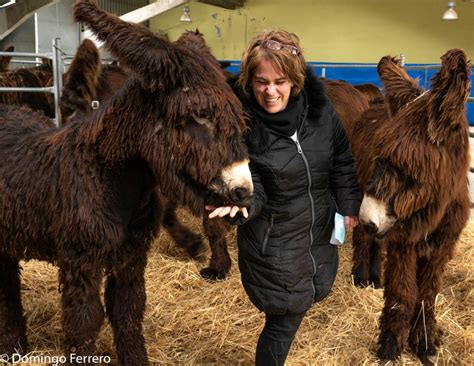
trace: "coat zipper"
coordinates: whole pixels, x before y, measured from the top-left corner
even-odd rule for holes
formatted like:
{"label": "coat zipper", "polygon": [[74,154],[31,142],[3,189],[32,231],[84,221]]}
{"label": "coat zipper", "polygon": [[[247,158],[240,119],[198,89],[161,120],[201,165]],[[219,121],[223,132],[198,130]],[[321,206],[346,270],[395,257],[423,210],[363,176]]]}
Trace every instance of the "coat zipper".
{"label": "coat zipper", "polygon": [[311,213],[311,220],[310,233],[309,231],[310,236],[309,255],[311,259],[313,267],[313,274],[311,279],[311,283],[313,291],[313,300],[316,293],[316,291],[313,279],[316,274],[316,265],[315,260],[311,252],[313,241],[313,235],[312,231],[314,224],[315,219],[314,204],[313,198],[311,192],[311,188],[312,184],[310,171],[309,164],[305,155],[301,147],[298,137],[298,133],[296,133],[296,137],[294,141],[296,145],[298,152],[301,156],[303,160],[306,167],[307,174],[308,180],[308,195],[310,199]]}

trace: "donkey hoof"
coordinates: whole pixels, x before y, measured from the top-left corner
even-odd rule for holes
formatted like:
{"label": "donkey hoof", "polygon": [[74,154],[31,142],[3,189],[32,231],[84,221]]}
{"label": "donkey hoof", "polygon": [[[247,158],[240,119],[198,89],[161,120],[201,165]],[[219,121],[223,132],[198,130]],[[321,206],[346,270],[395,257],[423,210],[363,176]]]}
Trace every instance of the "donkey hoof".
{"label": "donkey hoof", "polygon": [[203,268],[200,272],[200,275],[204,278],[210,281],[214,281],[221,280],[225,279],[227,275],[227,272],[221,271],[219,271],[210,267],[205,267],[207,268]]}
{"label": "donkey hoof", "polygon": [[432,366],[436,365],[436,355],[418,355],[419,358],[422,365],[427,366]]}
{"label": "donkey hoof", "polygon": [[376,276],[371,276],[369,280],[369,286],[373,286],[375,289],[379,289],[383,287],[382,286],[381,282],[380,277]]}
{"label": "donkey hoof", "polygon": [[401,353],[401,349],[398,345],[396,338],[392,333],[388,332],[380,336],[379,342],[380,346],[377,355],[380,360],[384,360],[386,362],[391,360],[395,360],[400,357]]}
{"label": "donkey hoof", "polygon": [[435,345],[431,343],[426,347],[425,345],[421,344],[418,345],[418,350],[417,348],[416,353],[422,364],[425,365],[431,366],[436,364],[437,352],[436,346]]}
{"label": "donkey hoof", "polygon": [[411,333],[409,340],[409,345],[412,352],[418,356],[423,365],[434,365],[436,360],[437,352],[437,345],[440,345],[438,341],[431,338],[431,333],[427,340],[418,340],[422,337],[416,337]]}
{"label": "donkey hoof", "polygon": [[353,273],[353,277],[354,285],[357,287],[362,288],[367,287],[370,285],[367,277],[361,274],[360,271],[355,270]]}

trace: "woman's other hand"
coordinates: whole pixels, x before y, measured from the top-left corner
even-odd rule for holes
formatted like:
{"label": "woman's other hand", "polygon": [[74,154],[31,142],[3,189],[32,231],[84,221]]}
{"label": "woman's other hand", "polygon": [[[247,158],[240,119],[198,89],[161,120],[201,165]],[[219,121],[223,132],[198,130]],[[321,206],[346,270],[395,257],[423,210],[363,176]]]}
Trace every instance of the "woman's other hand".
{"label": "woman's other hand", "polygon": [[219,217],[223,217],[227,215],[229,215],[232,219],[238,213],[236,212],[241,212],[244,217],[244,218],[248,218],[248,212],[246,207],[232,206],[227,206],[215,207],[210,205],[206,205],[205,208],[206,210],[213,211],[207,216],[210,218]]}
{"label": "woman's other hand", "polygon": [[344,221],[346,232],[355,227],[359,224],[359,221],[357,216],[345,216],[344,219]]}

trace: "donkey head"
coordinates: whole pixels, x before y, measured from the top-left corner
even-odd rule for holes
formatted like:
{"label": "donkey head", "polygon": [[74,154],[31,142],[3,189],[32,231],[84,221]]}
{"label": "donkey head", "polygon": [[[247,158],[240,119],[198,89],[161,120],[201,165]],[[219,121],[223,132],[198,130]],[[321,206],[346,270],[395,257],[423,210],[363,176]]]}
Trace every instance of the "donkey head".
{"label": "donkey head", "polygon": [[378,66],[379,75],[384,84],[386,99],[385,123],[374,134],[371,142],[373,163],[371,177],[364,188],[365,194],[360,211],[361,222],[374,234],[383,235],[397,223],[413,229],[418,226],[420,231],[429,231],[425,225],[436,225],[443,216],[447,203],[454,198],[466,183],[466,174],[469,162],[467,124],[465,112],[465,104],[469,91],[469,64],[463,51],[455,49],[447,52],[442,58],[441,70],[433,77],[431,89],[424,93],[399,65],[397,60],[387,57],[382,58]]}
{"label": "donkey head", "polygon": [[129,81],[125,87],[132,89],[132,94],[141,105],[131,105],[128,109],[140,117],[131,119],[130,123],[135,123],[146,132],[141,134],[140,141],[136,141],[140,155],[147,160],[164,193],[188,204],[212,190],[225,203],[246,204],[253,190],[246,149],[241,140],[245,127],[245,118],[242,106],[226,82],[223,72],[199,33],[186,32],[176,43],[171,43],[155,35],[143,26],[126,22],[97,8],[93,1],[76,1],[74,8],[76,19],[88,25],[116,58],[132,73],[134,80]]}

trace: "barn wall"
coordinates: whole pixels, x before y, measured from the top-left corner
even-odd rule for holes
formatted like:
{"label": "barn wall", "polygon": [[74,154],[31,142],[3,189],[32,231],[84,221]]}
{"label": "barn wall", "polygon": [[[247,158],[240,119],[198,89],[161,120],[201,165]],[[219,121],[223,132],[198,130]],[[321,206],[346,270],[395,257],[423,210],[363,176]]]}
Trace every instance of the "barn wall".
{"label": "barn wall", "polygon": [[68,54],[74,54],[79,43],[79,39],[78,26],[72,16],[71,11],[73,0],[64,0],[44,8],[37,12],[37,21],[38,37],[36,47],[36,52],[44,53],[52,52],[52,40],[55,38],[60,38],[61,46],[62,51]]}
{"label": "barn wall", "polygon": [[299,35],[308,61],[339,62],[377,62],[381,56],[389,53],[395,55],[405,53],[408,63],[438,63],[440,55],[448,49],[458,47],[463,49],[474,59],[474,3],[457,1],[458,21],[451,22],[441,21],[441,15],[446,8],[447,0],[399,0],[395,1],[365,0],[297,0],[293,1],[281,0],[247,0],[245,6],[236,10],[228,10],[195,2],[189,2],[193,23],[183,24],[178,21],[182,11],[181,6],[151,19],[150,26],[152,30],[163,30],[167,32],[171,40],[175,40],[185,29],[199,29],[205,36],[213,52],[218,59],[238,60],[246,43],[256,32],[281,26]]}
{"label": "barn wall", "polygon": [[0,43],[0,50],[4,50],[7,46],[11,45],[15,45],[15,50],[18,52],[35,52],[35,23],[33,17],[31,17],[24,22],[18,27],[16,31],[11,33],[3,39]]}

